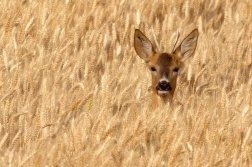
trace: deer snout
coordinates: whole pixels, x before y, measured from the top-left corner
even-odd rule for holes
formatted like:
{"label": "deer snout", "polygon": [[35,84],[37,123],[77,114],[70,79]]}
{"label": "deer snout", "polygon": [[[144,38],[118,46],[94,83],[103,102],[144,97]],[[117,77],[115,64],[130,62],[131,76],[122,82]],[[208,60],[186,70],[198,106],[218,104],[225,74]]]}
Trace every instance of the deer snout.
{"label": "deer snout", "polygon": [[165,81],[160,81],[162,82],[159,82],[157,87],[156,88],[157,90],[162,91],[171,91],[172,89],[172,88],[169,82]]}

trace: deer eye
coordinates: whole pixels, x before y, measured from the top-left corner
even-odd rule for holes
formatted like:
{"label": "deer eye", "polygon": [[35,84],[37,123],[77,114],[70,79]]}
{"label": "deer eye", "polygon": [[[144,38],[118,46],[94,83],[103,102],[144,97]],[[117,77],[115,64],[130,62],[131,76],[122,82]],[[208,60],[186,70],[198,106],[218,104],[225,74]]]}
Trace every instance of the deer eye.
{"label": "deer eye", "polygon": [[173,70],[174,72],[178,72],[179,68],[174,68]]}
{"label": "deer eye", "polygon": [[156,71],[156,68],[155,67],[151,67],[151,71]]}

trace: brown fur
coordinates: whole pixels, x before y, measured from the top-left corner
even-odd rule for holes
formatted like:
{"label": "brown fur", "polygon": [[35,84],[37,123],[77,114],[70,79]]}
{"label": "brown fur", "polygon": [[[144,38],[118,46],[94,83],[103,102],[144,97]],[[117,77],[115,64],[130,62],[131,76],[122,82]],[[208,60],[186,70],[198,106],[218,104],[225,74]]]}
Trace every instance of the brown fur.
{"label": "brown fur", "polygon": [[136,29],[135,31],[134,40],[134,46],[137,53],[140,58],[144,59],[149,69],[156,69],[151,73],[152,75],[152,89],[154,93],[153,96],[153,103],[157,104],[157,97],[155,96],[159,95],[157,90],[157,86],[161,78],[164,77],[168,79],[172,89],[168,94],[165,94],[161,96],[164,101],[168,101],[165,99],[170,99],[173,97],[176,87],[177,73],[174,69],[179,69],[181,65],[181,63],[191,56],[192,56],[196,48],[197,44],[198,34],[198,30],[196,29],[191,32],[182,42],[175,50],[173,53],[156,53],[151,42],[150,41],[140,30]]}

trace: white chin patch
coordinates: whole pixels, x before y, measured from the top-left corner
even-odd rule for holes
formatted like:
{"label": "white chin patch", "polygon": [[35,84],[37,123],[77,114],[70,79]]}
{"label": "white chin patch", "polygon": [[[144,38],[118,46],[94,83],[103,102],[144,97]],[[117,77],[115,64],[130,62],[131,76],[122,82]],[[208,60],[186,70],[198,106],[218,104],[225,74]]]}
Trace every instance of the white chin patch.
{"label": "white chin patch", "polygon": [[158,90],[158,94],[160,95],[164,95],[169,94],[169,91],[162,91]]}

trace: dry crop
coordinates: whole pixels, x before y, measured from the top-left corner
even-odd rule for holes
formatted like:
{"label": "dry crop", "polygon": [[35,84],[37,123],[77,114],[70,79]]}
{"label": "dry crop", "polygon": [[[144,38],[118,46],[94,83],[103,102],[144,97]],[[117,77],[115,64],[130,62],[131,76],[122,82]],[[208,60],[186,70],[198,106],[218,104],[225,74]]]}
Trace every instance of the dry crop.
{"label": "dry crop", "polygon": [[[148,1],[132,0],[111,1],[97,0],[92,1],[70,0],[0,0],[0,154],[0,166],[161,166],[229,166],[251,166],[252,162],[252,86],[252,5],[251,0],[208,0],[173,0],[169,1],[161,0]],[[135,52],[133,46],[133,34],[136,27],[142,30],[153,42],[158,50],[170,52],[175,44],[178,32],[180,33],[179,43],[193,28],[198,28],[200,33],[195,54],[185,65],[179,75],[176,94],[172,102],[165,104],[160,103],[159,108],[150,110],[151,93],[148,89],[151,83],[151,77],[145,65]]]}

